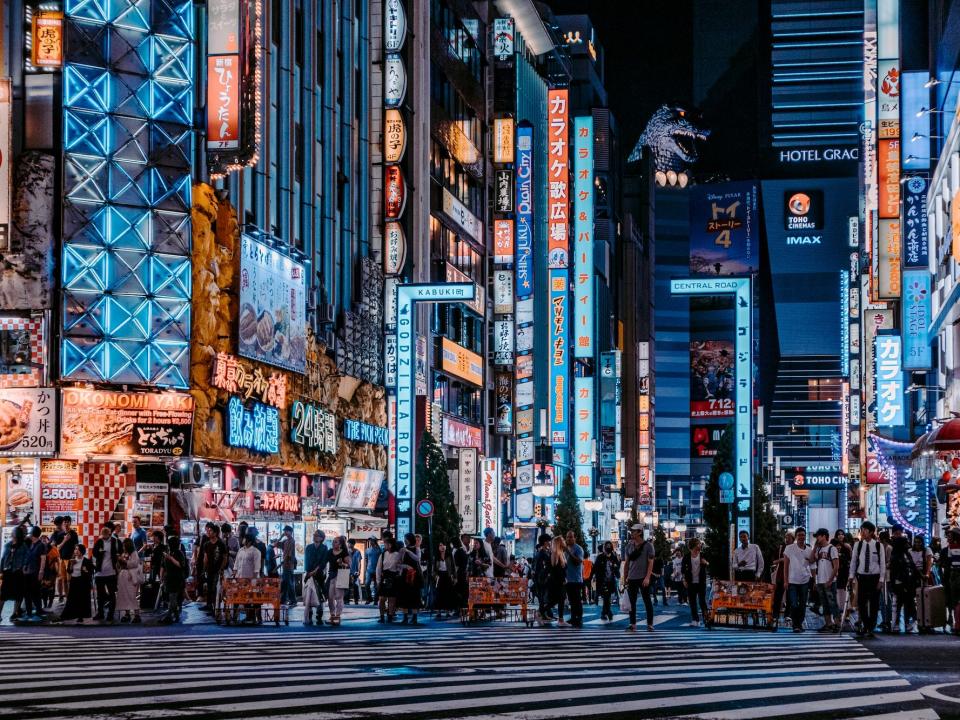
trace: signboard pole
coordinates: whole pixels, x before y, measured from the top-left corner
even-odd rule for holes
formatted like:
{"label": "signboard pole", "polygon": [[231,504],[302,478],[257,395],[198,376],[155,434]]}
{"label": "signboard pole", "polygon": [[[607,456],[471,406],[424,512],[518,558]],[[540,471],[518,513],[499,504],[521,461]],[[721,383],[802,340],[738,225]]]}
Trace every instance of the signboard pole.
{"label": "signboard pole", "polygon": [[398,539],[415,528],[415,450],[416,446],[415,407],[416,326],[415,313],[418,302],[466,302],[474,299],[477,286],[473,283],[445,283],[441,284],[406,284],[397,286],[396,318],[397,378],[395,421],[396,433],[396,445],[393,455],[393,485],[390,489],[393,494],[396,505],[396,532]]}

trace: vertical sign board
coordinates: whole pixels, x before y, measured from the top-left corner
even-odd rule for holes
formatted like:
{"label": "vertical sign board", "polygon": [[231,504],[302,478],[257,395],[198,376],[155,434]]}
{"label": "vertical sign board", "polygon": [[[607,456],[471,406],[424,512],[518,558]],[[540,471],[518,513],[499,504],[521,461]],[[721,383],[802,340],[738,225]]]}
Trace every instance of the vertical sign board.
{"label": "vertical sign board", "polygon": [[574,324],[574,358],[592,358],[594,353],[594,338],[593,325],[594,305],[593,254],[594,210],[593,117],[575,117],[574,180],[574,292],[575,301]]}
{"label": "vertical sign board", "polygon": [[568,270],[564,268],[554,268],[549,270],[549,317],[550,329],[549,366],[550,370],[549,383],[549,417],[551,444],[555,447],[560,448],[568,446],[568,429],[569,371],[568,340],[569,332],[568,321],[569,313]]}
{"label": "vertical sign board", "polygon": [[481,531],[491,527],[496,535],[500,536],[501,510],[501,475],[500,460],[496,458],[488,458],[481,461],[480,492],[480,511]]}
{"label": "vertical sign board", "polygon": [[548,267],[552,269],[567,268],[569,249],[568,226],[569,198],[568,194],[569,178],[569,125],[568,92],[567,88],[559,88],[548,91],[547,163],[548,229]]}
{"label": "vertical sign board", "polygon": [[496,18],[493,22],[493,53],[497,60],[504,61],[510,59],[513,55],[515,51],[515,31],[513,18]]}
{"label": "vertical sign board", "polygon": [[594,429],[594,377],[574,377],[574,392],[573,453],[575,485],[578,498],[593,498],[593,457]]}
{"label": "vertical sign board", "polygon": [[207,60],[208,93],[207,102],[207,147],[211,150],[236,149],[240,143],[240,62],[239,55],[225,55],[223,56],[209,56]]}
{"label": "vertical sign board", "polygon": [[749,278],[730,277],[724,278],[683,279],[671,281],[671,293],[675,295],[715,295],[734,294],[736,309],[735,315],[736,329],[734,350],[736,359],[735,364],[735,486],[737,529],[751,532],[752,520],[752,429],[753,377],[752,342],[752,315],[753,311],[751,282]]}
{"label": "vertical sign board", "polygon": [[416,442],[415,413],[415,370],[417,334],[415,324],[416,305],[420,302],[464,302],[474,299],[476,285],[472,283],[451,283],[447,284],[416,284],[398,285],[396,292],[396,320],[397,378],[396,403],[396,446],[392,490],[396,503],[397,529],[398,537],[413,530],[414,524],[415,460]]}
{"label": "vertical sign board", "polygon": [[931,368],[931,350],[928,342],[927,329],[931,321],[931,274],[925,269],[906,269],[903,273],[903,297],[901,306],[902,312],[903,368],[909,370],[922,370]]}
{"label": "vertical sign board", "polygon": [[12,122],[12,81],[8,78],[0,78],[0,251],[12,250],[12,239],[10,235],[12,178]]}
{"label": "vertical sign board", "polygon": [[458,502],[461,519],[461,532],[472,534],[478,532],[477,519],[478,502],[477,497],[477,479],[476,475],[477,463],[477,450],[473,448],[460,448],[459,453],[459,483]]}
{"label": "vertical sign board", "polygon": [[926,199],[928,188],[928,179],[921,176],[909,176],[904,184],[903,195],[903,204],[901,225],[902,243],[902,260],[904,268],[928,268],[928,218],[926,204]]}
{"label": "vertical sign board", "polygon": [[601,489],[615,487],[618,481],[616,470],[620,454],[620,398],[621,354],[619,350],[601,352],[599,365],[600,405],[599,479]]}
{"label": "vertical sign board", "polygon": [[516,182],[516,242],[515,246],[516,262],[516,293],[518,299],[530,297],[533,289],[532,276],[532,228],[533,198],[532,149],[533,127],[522,123],[517,129]]}
{"label": "vertical sign board", "polygon": [[903,425],[905,421],[902,348],[901,337],[894,331],[881,331],[877,332],[874,342],[874,348],[876,383],[876,426],[881,427],[898,427]]}

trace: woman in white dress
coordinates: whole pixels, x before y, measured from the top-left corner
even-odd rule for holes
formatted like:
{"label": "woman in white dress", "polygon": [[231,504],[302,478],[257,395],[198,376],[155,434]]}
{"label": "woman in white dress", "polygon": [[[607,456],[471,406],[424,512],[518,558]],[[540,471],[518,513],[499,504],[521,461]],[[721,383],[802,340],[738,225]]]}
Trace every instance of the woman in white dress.
{"label": "woman in white dress", "polygon": [[119,569],[117,599],[117,609],[122,615],[120,619],[121,623],[131,622],[137,624],[141,622],[139,599],[139,591],[144,579],[141,560],[131,538],[123,540],[122,551],[119,560]]}

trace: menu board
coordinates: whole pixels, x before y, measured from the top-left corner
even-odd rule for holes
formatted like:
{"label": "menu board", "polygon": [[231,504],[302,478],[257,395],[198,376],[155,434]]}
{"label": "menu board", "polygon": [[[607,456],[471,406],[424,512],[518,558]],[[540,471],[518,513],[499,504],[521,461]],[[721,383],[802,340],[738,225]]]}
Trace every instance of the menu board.
{"label": "menu board", "polygon": [[67,388],[62,391],[61,440],[61,455],[68,457],[82,457],[88,455],[161,456],[177,457],[190,454],[194,400],[188,393],[165,392],[161,393],[103,391],[77,388]]}
{"label": "menu board", "polygon": [[42,460],[40,467],[40,523],[45,526],[54,524],[54,518],[58,516],[68,516],[76,525],[80,506],[80,462],[68,460]]}
{"label": "menu board", "polygon": [[36,463],[30,459],[23,462],[0,461],[0,470],[4,487],[5,508],[6,516],[3,521],[8,524],[15,525],[28,516],[35,520],[35,516],[37,488]]}
{"label": "menu board", "polygon": [[306,296],[304,267],[290,258],[244,234],[241,240],[240,303],[238,345],[240,355],[301,373],[306,371]]}
{"label": "menu board", "polygon": [[0,402],[0,456],[16,456],[29,455],[34,456],[53,455],[56,448],[55,390],[51,388],[4,388]]}

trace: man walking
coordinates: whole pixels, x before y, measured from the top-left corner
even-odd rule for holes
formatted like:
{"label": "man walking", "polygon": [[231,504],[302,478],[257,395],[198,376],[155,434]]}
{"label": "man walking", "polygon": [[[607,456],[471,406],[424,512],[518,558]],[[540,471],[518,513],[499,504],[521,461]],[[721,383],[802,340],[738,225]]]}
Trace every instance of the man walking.
{"label": "man walking", "polygon": [[297,567],[296,550],[296,544],[293,535],[293,526],[285,525],[283,529],[281,572],[281,601],[289,607],[294,607],[297,603],[296,590],[294,576]]}
{"label": "man walking", "polygon": [[317,610],[317,625],[323,625],[323,591],[329,559],[329,549],[324,543],[326,534],[320,530],[316,530],[313,535],[313,543],[305,547],[305,558],[304,587],[303,595],[304,601],[304,625],[311,625],[313,608]]}
{"label": "man walking", "polygon": [[699,628],[700,622],[699,614],[703,614],[703,624],[708,629],[713,629],[706,600],[707,575],[710,563],[701,555],[701,544],[699,539],[694,538],[689,541],[689,554],[682,559],[682,572],[684,579],[684,584],[687,589],[691,616],[691,626]]}
{"label": "man walking", "polygon": [[830,541],[829,530],[820,527],[815,534],[814,554],[816,561],[816,586],[825,622],[819,632],[840,632],[840,613],[837,602],[836,581],[840,563],[838,550]]}
{"label": "man walking", "polygon": [[364,590],[366,597],[366,604],[372,604],[376,599],[376,569],[382,550],[378,539],[372,539],[365,551],[365,565]]}
{"label": "man walking", "polygon": [[655,551],[652,543],[643,539],[643,526],[638,523],[630,527],[630,539],[624,548],[625,582],[630,602],[630,623],[627,631],[635,631],[637,618],[637,603],[638,595],[642,595],[646,611],[648,632],[654,630],[654,614],[650,586],[652,579]]}
{"label": "man walking", "polygon": [[875,537],[876,527],[871,521],[864,521],[861,526],[860,533],[861,539],[854,545],[851,570],[851,584],[856,583],[858,612],[861,624],[856,633],[860,636],[865,635],[869,638],[874,638],[879,608],[880,583],[886,573],[886,558],[883,546]]}
{"label": "man walking", "polygon": [[801,527],[796,530],[796,542],[786,547],[783,554],[784,574],[788,587],[787,592],[788,604],[790,608],[793,629],[794,633],[802,633],[807,606],[809,587],[811,577],[809,567],[811,556],[811,548],[805,544],[806,536],[805,528]]}
{"label": "man walking", "polygon": [[355,604],[360,605],[360,584],[359,580],[362,560],[362,553],[356,547],[356,541],[351,539],[347,541],[348,551],[350,559],[350,586],[345,594],[344,603],[347,605],[352,597]]}
{"label": "man walking", "polygon": [[569,626],[581,629],[583,621],[583,603],[582,599],[583,583],[583,571],[584,551],[576,542],[574,531],[568,531],[565,538],[566,544],[566,592],[570,608],[570,617]]}
{"label": "man walking", "polygon": [[757,545],[750,542],[750,535],[745,529],[738,534],[740,543],[734,551],[734,579],[739,582],[752,582],[760,579],[764,569],[764,563],[761,551]]}

